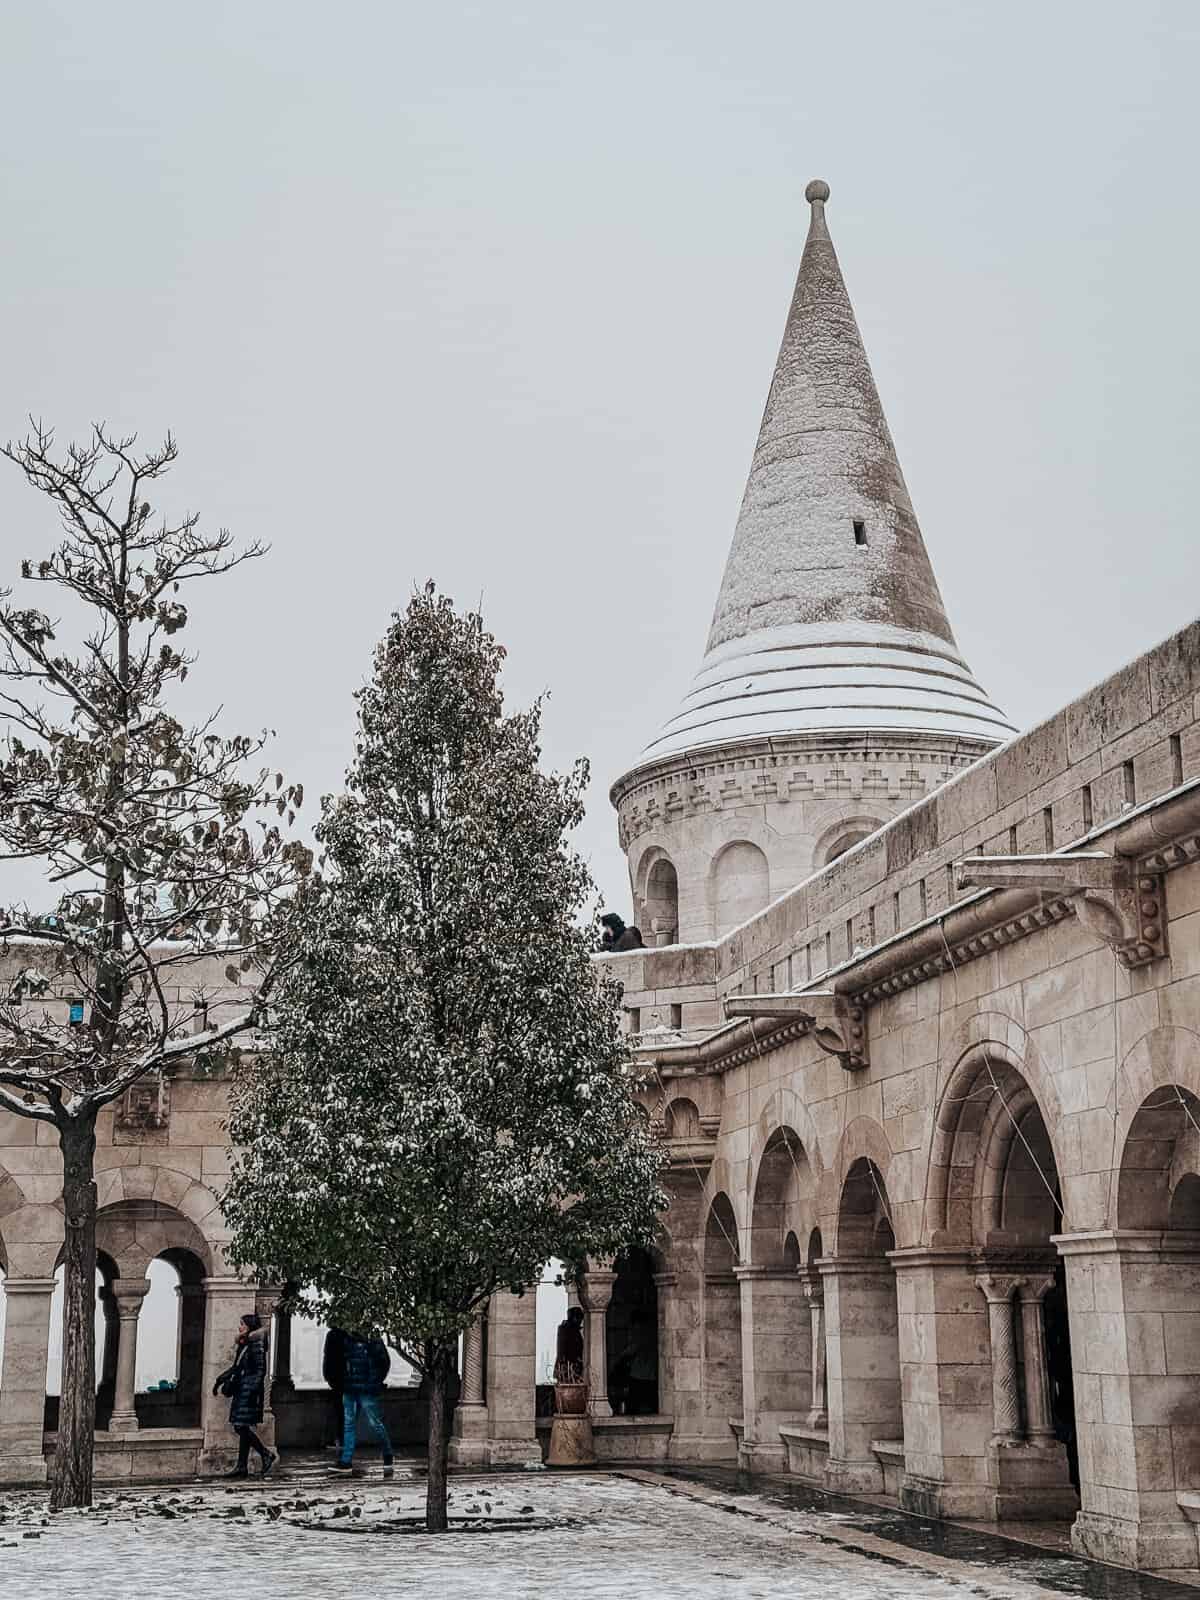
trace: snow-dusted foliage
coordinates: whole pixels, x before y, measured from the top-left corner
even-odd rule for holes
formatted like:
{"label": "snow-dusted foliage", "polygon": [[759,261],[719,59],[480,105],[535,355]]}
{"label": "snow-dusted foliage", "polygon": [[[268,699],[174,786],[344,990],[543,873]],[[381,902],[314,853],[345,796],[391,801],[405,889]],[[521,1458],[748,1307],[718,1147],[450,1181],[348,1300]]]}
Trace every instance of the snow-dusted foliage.
{"label": "snow-dusted foliage", "polygon": [[497,1288],[531,1286],[551,1256],[577,1261],[651,1239],[660,1207],[659,1156],[632,1096],[632,1070],[619,1027],[619,993],[589,960],[597,928],[578,919],[593,895],[589,874],[565,838],[581,816],[585,765],[562,777],[538,769],[540,708],[505,717],[497,680],[503,653],[476,614],[461,616],[429,585],[396,620],[376,652],[374,679],[360,695],[360,730],[344,797],[326,803],[318,833],[332,870],[306,893],[300,947],[280,990],[276,1054],[242,1064],[229,1127],[237,1152],[224,1205],[235,1232],[234,1258],[272,1277],[314,1286],[325,1319],[354,1329],[381,1329],[431,1376],[431,1526],[438,1526],[436,1483],[445,1450],[445,1381],[457,1339]]}
{"label": "snow-dusted foliage", "polygon": [[[22,584],[39,586],[73,608],[61,624],[47,609],[0,594],[0,859],[33,859],[46,869],[46,904],[5,911],[0,929],[5,975],[0,991],[0,1108],[56,1126],[63,1154],[66,1264],[63,1386],[52,1504],[85,1504],[90,1498],[94,1411],[93,1306],[95,1231],[94,1141],[97,1114],[141,1077],[227,1043],[252,1025],[275,979],[275,931],[296,885],[309,871],[310,851],[285,837],[281,822],[300,802],[300,791],[255,764],[266,737],[222,736],[209,721],[187,726],[167,708],[171,690],[187,676],[190,661],[179,641],[187,622],[186,584],[227,572],[261,550],[234,551],[229,533],[204,534],[193,514],[174,524],[155,516],[145,494],[177,458],[173,440],[146,455],[97,426],[89,443],[56,453],[52,434],[41,428],[2,452],[58,510],[62,541],[46,558],[22,561]],[[205,1012],[193,984],[196,959],[214,953],[243,998]]]}

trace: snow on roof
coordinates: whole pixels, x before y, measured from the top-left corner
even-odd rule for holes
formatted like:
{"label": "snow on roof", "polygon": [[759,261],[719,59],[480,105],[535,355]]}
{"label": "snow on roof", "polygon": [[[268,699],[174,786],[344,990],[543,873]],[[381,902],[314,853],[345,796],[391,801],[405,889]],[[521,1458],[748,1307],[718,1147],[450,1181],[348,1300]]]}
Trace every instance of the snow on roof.
{"label": "snow on roof", "polygon": [[1000,743],[1015,730],[971,674],[958,651],[901,471],[824,216],[828,186],[816,180],[805,191],[812,207],[810,228],[703,662],[679,709],[642,753],[633,769],[670,755],[731,741],[804,732],[919,731]]}

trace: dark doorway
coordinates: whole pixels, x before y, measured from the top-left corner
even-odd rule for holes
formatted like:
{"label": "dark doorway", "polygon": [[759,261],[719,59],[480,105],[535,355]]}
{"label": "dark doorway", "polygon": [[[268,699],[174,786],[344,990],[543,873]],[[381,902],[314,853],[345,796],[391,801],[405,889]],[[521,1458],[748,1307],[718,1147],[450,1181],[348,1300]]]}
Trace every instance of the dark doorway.
{"label": "dark doorway", "polygon": [[615,1414],[634,1415],[656,1415],[658,1408],[658,1299],[652,1259],[644,1250],[634,1249],[617,1258],[613,1295],[606,1314],[609,1401]]}
{"label": "dark doorway", "polygon": [[1051,1407],[1056,1436],[1065,1446],[1071,1483],[1078,1491],[1080,1480],[1071,1359],[1065,1263],[1060,1257],[1055,1268],[1054,1283],[1044,1298],[1044,1313],[1047,1365],[1050,1383]]}

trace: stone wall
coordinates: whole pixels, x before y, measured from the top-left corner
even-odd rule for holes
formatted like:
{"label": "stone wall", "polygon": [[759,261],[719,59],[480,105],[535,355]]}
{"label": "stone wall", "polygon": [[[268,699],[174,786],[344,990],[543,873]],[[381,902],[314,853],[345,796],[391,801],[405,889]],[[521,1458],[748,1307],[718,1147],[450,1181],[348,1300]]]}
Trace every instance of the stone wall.
{"label": "stone wall", "polygon": [[[614,788],[621,844],[628,858],[635,919],[650,945],[718,938],[838,853],[950,779],[990,748],[990,742],[914,733],[887,740],[868,734],[790,735],[673,758],[636,771]],[[650,876],[656,862],[666,860],[674,870],[677,898],[674,916],[657,902]]]}
{"label": "stone wall", "polygon": [[[883,1493],[890,1483],[913,1509],[977,1517],[1074,1517],[1074,1541],[1083,1552],[1131,1565],[1200,1574],[1191,1508],[1200,1480],[1200,1012],[1200,625],[1162,644],[1057,715],[949,782],[714,946],[603,958],[621,976],[640,1055],[655,1076],[646,1102],[667,1138],[672,1199],[664,1267],[677,1278],[663,1359],[674,1363],[672,1456],[776,1466],[784,1459],[835,1488]],[[1001,857],[1000,887],[959,888],[956,865],[969,857]],[[1035,866],[1044,886],[1005,878],[1014,857],[1065,857]],[[777,1350],[790,1334],[799,1381],[781,1383]],[[811,1330],[818,1307],[826,1373],[817,1372]],[[772,998],[816,990],[807,1010]],[[731,1281],[741,1302],[736,1324],[726,1314]],[[1110,875],[1110,890],[1087,889],[1086,876]],[[725,1021],[724,1005],[754,1010],[760,1014]],[[866,1048],[848,1050],[851,1027],[864,1029]]]}

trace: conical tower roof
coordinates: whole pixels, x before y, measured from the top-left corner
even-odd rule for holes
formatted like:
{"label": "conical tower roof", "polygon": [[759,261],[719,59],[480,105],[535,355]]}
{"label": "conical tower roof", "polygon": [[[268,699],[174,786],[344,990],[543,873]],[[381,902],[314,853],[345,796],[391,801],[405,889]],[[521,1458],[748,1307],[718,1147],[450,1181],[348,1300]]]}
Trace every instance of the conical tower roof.
{"label": "conical tower roof", "polygon": [[977,683],[959,654],[902,474],[825,219],[828,184],[816,179],[807,188],[811,223],[703,661],[680,709],[638,760],[637,767],[690,750],[768,736],[831,732],[922,732],[999,742],[1015,731]]}

